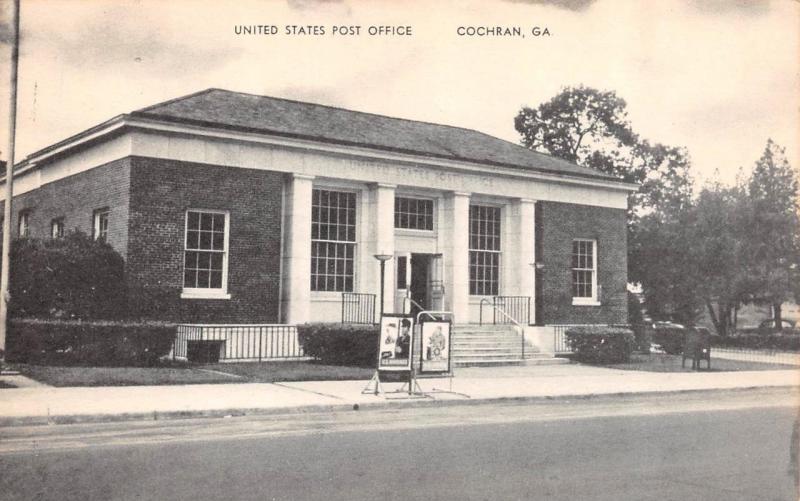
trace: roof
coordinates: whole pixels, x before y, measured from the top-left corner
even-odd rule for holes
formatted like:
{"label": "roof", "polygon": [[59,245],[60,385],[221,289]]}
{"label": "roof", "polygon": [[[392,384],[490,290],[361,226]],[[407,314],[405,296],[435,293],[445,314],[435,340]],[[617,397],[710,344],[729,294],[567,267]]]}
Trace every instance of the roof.
{"label": "roof", "polygon": [[585,168],[561,159],[533,151],[519,145],[470,129],[397,118],[311,103],[212,88],[131,112],[130,116],[179,123],[260,133],[396,152],[546,172],[565,175],[612,180],[617,179],[593,169]]}

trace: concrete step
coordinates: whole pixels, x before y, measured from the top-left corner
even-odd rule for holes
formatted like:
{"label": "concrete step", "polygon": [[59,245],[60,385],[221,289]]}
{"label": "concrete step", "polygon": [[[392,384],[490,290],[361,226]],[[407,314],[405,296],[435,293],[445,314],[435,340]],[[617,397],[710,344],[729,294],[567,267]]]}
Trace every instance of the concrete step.
{"label": "concrete step", "polygon": [[564,358],[554,357],[547,355],[530,357],[530,359],[526,353],[526,358],[524,361],[524,365],[528,366],[549,365],[560,365],[569,364],[571,360]]}
{"label": "concrete step", "polygon": [[485,339],[481,338],[482,339],[455,339],[450,342],[454,346],[458,345],[471,346],[493,346],[497,345],[520,346],[522,341],[518,338],[517,339],[509,338],[489,338]]}
{"label": "concrete step", "polygon": [[460,359],[454,359],[453,364],[456,367],[475,367],[482,366],[480,367],[495,366],[514,366],[523,365],[524,361],[519,359],[507,359],[475,358],[464,358]]}
{"label": "concrete step", "polygon": [[453,363],[456,367],[519,365],[526,362],[521,357],[520,347],[521,339],[517,330],[513,325],[488,325],[461,324],[454,326],[451,344]]}
{"label": "concrete step", "polygon": [[513,351],[501,350],[491,351],[483,350],[479,351],[473,350],[463,351],[453,352],[453,358],[457,359],[474,357],[493,358],[495,357],[500,358],[521,358],[519,350],[515,352]]}
{"label": "concrete step", "polygon": [[513,324],[500,324],[496,325],[488,324],[481,325],[477,324],[457,324],[453,326],[454,332],[466,331],[475,330],[489,330],[500,331],[509,329],[513,327]]}
{"label": "concrete step", "polygon": [[519,353],[508,353],[498,352],[494,353],[486,352],[472,352],[453,357],[454,360],[471,359],[494,359],[517,360],[522,360]]}

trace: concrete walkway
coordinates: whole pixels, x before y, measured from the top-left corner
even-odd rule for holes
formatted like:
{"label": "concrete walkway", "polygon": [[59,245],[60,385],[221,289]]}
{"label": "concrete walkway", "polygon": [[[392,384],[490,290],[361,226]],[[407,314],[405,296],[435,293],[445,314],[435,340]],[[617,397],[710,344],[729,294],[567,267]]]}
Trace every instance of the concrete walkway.
{"label": "concrete walkway", "polygon": [[351,410],[356,405],[360,408],[471,403],[506,400],[583,397],[598,395],[670,392],[786,386],[800,386],[800,371],[789,370],[769,371],[694,373],[659,373],[617,370],[576,365],[458,369],[455,378],[419,379],[419,385],[428,397],[408,398],[408,394],[396,392],[402,385],[398,383],[383,383],[384,395],[362,394],[368,381],[330,381],[260,384],[256,383],[205,385],[72,388],[33,387],[0,390],[0,425],[12,425],[188,417]]}

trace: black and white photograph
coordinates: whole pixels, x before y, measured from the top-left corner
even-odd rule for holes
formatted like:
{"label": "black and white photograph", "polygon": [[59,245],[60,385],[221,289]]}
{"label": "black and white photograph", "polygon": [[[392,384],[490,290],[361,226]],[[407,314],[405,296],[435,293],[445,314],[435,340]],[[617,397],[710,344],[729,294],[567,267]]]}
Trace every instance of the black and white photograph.
{"label": "black and white photograph", "polygon": [[0,500],[362,500],[798,500],[800,490],[800,0],[236,0],[0,0]]}

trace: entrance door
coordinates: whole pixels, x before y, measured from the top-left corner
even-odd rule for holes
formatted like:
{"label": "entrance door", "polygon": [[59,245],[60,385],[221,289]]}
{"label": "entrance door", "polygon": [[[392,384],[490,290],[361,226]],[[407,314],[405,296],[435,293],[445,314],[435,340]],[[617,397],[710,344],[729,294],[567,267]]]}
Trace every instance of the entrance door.
{"label": "entrance door", "polygon": [[407,314],[409,305],[406,299],[410,297],[408,289],[411,281],[411,265],[410,267],[411,254],[399,252],[395,254],[395,299],[395,306],[394,311]]}
{"label": "entrance door", "polygon": [[412,304],[412,315],[416,316],[421,309],[430,310],[430,288],[429,279],[431,256],[430,254],[411,254],[411,264],[410,268],[411,280],[409,286],[410,297],[416,304]]}

